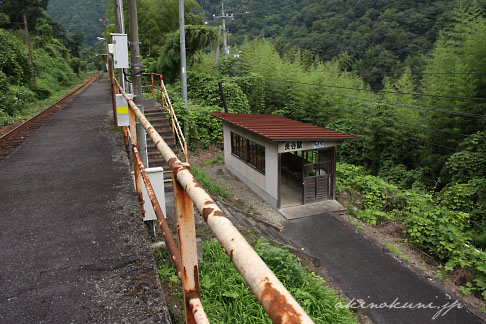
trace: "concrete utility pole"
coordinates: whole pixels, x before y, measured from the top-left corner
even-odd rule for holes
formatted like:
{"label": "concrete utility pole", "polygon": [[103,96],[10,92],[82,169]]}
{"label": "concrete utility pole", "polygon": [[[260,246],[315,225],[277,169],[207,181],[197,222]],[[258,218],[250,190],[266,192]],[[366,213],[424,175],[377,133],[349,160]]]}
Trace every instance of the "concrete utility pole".
{"label": "concrete utility pole", "polygon": [[35,73],[33,60],[31,46],[30,39],[29,35],[27,21],[26,16],[24,13],[23,17],[25,32],[29,58],[32,69],[32,72],[34,80],[35,82]]}
{"label": "concrete utility pole", "polygon": [[103,21],[104,27],[105,48],[106,52],[106,63],[108,66],[108,57],[109,53],[108,46],[108,39],[107,30],[106,19],[104,18],[100,18],[101,21]]}
{"label": "concrete utility pole", "polygon": [[179,13],[180,35],[180,52],[181,74],[182,97],[187,109],[188,102],[187,104],[187,87],[186,64],[186,60],[185,37],[185,30],[184,7],[184,0],[179,0]]}
{"label": "concrete utility pole", "polygon": [[[129,24],[130,29],[129,38],[129,42],[131,57],[132,78],[134,91],[134,102],[143,114],[144,110],[142,99],[141,67],[140,56],[138,28],[138,24],[136,0],[128,0]],[[138,147],[142,161],[145,167],[148,167],[146,139],[146,134],[144,129],[139,120],[137,120],[136,129],[137,131]]]}
{"label": "concrete utility pole", "polygon": [[221,28],[220,26],[218,33],[218,38],[216,50],[215,61],[214,65],[215,69],[216,70],[217,70],[219,57],[219,40],[221,36]]}
{"label": "concrete utility pole", "polygon": [[120,24],[120,18],[119,11],[118,0],[114,0],[113,2],[114,14],[115,25],[115,29],[117,33],[121,33]]}
{"label": "concrete utility pole", "polygon": [[229,48],[227,42],[226,26],[225,21],[228,18],[234,18],[234,16],[232,13],[231,15],[227,14],[224,13],[224,6],[223,2],[221,3],[222,11],[221,16],[216,16],[214,13],[213,16],[214,19],[219,18],[217,19],[221,18],[222,20],[222,26],[224,45],[224,57],[226,58],[229,54]]}
{"label": "concrete utility pole", "polygon": [[[185,104],[186,111],[188,110],[187,87],[186,62],[185,34],[184,6],[184,0],[179,0],[179,14],[180,36],[180,55],[181,73],[181,77],[182,99]],[[183,130],[185,136],[187,142],[188,140],[188,126],[187,121],[184,121]]]}

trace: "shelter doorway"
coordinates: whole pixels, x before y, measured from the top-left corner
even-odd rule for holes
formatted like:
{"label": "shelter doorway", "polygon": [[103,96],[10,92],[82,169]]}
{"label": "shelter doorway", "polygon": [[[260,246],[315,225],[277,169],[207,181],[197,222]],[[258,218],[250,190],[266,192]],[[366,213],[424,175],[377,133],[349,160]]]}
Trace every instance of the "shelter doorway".
{"label": "shelter doorway", "polygon": [[306,204],[326,200],[333,199],[334,192],[333,191],[335,175],[335,147],[314,150],[281,153],[280,158],[280,208]]}

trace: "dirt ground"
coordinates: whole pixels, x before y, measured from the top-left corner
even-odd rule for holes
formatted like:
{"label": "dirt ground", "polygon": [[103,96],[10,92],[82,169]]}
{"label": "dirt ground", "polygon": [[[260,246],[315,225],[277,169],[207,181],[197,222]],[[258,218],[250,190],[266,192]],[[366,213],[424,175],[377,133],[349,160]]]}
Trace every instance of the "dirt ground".
{"label": "dirt ground", "polygon": [[5,126],[1,128],[0,129],[0,137],[4,135],[13,129],[21,124],[22,124],[23,121],[22,120],[18,120],[13,123],[13,124]]}
{"label": "dirt ground", "polygon": [[255,193],[240,180],[226,169],[223,164],[218,162],[208,163],[208,161],[214,160],[218,155],[223,157],[223,151],[214,146],[206,150],[191,153],[190,161],[191,165],[195,165],[197,168],[206,172],[213,182],[217,183],[229,192],[231,196],[228,201],[232,206],[243,210],[247,213],[260,220],[281,229],[285,218],[276,210]]}

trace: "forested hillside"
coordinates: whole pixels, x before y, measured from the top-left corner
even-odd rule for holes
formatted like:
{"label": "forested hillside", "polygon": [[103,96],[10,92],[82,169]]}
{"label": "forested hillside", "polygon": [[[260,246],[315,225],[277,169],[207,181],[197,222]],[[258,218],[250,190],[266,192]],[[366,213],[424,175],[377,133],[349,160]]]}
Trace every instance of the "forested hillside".
{"label": "forested hillside", "polygon": [[[65,29],[44,12],[48,1],[22,0],[6,0],[0,3],[0,127],[10,123],[17,119],[36,112],[41,104],[50,100],[79,82],[84,76],[87,69],[94,70],[101,67],[102,62],[90,51],[85,52],[81,48],[83,38],[82,34],[67,35]],[[32,61],[30,61],[27,46],[23,23],[23,13],[27,19],[32,50]]]}
{"label": "forested hillside", "polygon": [[[241,44],[245,38],[251,39],[257,36],[263,36],[271,40],[281,54],[288,52],[293,46],[308,51],[309,56],[317,56],[325,62],[340,55],[346,58],[343,62],[347,70],[359,71],[362,78],[374,88],[380,88],[383,77],[401,73],[406,66],[410,66],[414,74],[420,73],[424,55],[430,51],[438,36],[438,32],[452,22],[451,11],[460,1],[433,0],[427,1],[373,1],[351,0],[344,1],[336,0],[286,0],[282,1],[270,0],[248,0],[242,1],[228,0],[224,2],[226,12],[235,16],[234,21],[228,19],[227,26],[231,34],[230,43]],[[199,2],[209,22],[219,24],[220,20],[213,21],[212,14],[220,13],[220,0],[200,0]],[[485,9],[486,0],[474,1]],[[473,1],[461,1],[466,7]]]}
{"label": "forested hillside", "polygon": [[103,23],[99,18],[104,18],[105,10],[102,3],[102,0],[86,0],[82,1],[70,0],[49,0],[47,12],[53,19],[63,25],[69,35],[75,34],[81,32],[84,34],[84,46],[93,46],[97,45],[97,36],[102,36],[104,29]]}

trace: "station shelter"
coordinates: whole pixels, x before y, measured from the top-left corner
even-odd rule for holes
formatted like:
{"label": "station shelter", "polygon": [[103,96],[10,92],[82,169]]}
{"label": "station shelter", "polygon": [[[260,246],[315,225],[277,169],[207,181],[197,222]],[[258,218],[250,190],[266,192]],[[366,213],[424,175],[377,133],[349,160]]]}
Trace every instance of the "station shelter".
{"label": "station shelter", "polygon": [[327,129],[310,124],[271,114],[238,114],[213,112],[212,115],[223,122],[224,155],[225,167],[247,185],[255,192],[275,208],[281,208],[314,203],[322,201],[335,199],[337,145],[346,140],[356,139],[354,136]]}

